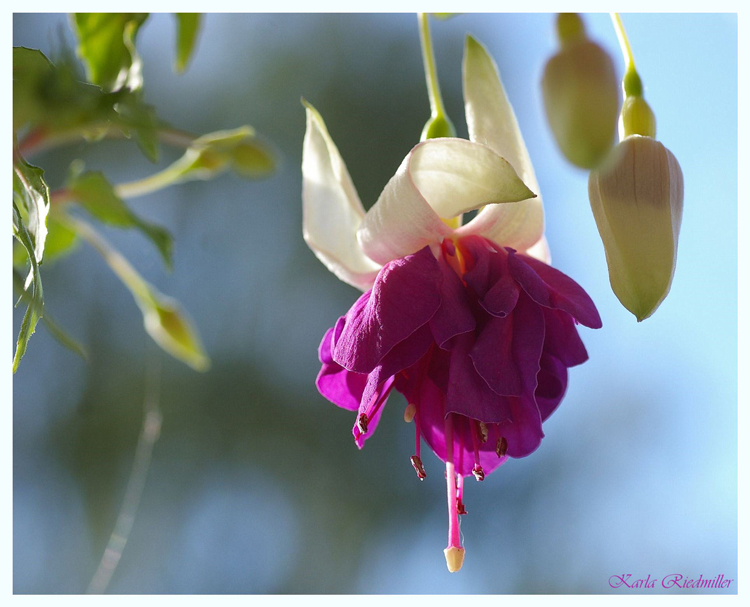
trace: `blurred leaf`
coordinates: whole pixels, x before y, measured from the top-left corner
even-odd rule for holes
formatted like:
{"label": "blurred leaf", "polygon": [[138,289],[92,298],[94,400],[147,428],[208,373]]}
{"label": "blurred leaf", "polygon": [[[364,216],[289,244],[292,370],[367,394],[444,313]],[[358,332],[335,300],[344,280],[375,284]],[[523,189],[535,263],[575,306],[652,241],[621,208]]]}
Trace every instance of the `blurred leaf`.
{"label": "blurred leaf", "polygon": [[43,312],[43,292],[40,272],[35,253],[34,243],[24,223],[20,211],[14,199],[13,204],[13,233],[25,248],[31,265],[31,272],[23,287],[24,292],[32,291],[28,296],[29,301],[20,329],[13,361],[13,373],[15,373],[26,350],[28,341],[33,334],[37,323]]}
{"label": "blurred leaf", "polygon": [[141,150],[152,163],[158,161],[158,120],[154,107],[142,102],[141,95],[137,93],[132,93],[115,104],[114,108],[117,113],[117,124],[127,136],[134,134]]}
{"label": "blurred leaf", "polygon": [[13,50],[13,67],[14,131],[27,126],[47,136],[73,131],[93,139],[103,136],[112,128],[118,129],[127,137],[135,136],[141,149],[150,160],[155,161],[157,157],[158,120],[152,107],[142,102],[141,92],[125,90],[107,94],[98,87],[80,81],[71,62],[63,60],[58,66],[53,65],[40,51],[16,46]]}
{"label": "blurred leaf", "polygon": [[92,215],[104,223],[123,228],[137,228],[153,242],[161,254],[166,266],[171,269],[172,238],[168,231],[160,227],[145,221],[136,216],[117,194],[112,186],[101,172],[86,172],[78,174],[73,174],[69,180],[67,187],[72,197]]}
{"label": "blurred leaf", "polygon": [[[51,317],[46,310],[41,320],[45,325],[50,333],[60,344],[74,352],[81,357],[84,361],[88,361],[88,353],[85,347],[76,340],[67,334]],[[27,292],[23,288],[24,283],[23,279],[19,273],[14,270],[13,275],[14,288],[27,305],[31,304],[31,298]]]}
{"label": "blurred leaf", "polygon": [[73,18],[73,26],[78,39],[78,54],[85,63],[88,79],[108,93],[125,89],[133,91],[142,88],[141,61],[135,49],[135,38],[140,27],[148,17],[148,13],[74,13]]}
{"label": "blurred leaf", "polygon": [[177,301],[163,294],[144,279],[120,253],[113,248],[87,223],[68,216],[68,225],[99,251],[113,271],[131,292],[143,315],[145,329],[161,348],[171,355],[199,371],[206,371],[211,363],[204,350],[198,334],[188,314],[182,309]]}
{"label": "blurred leaf", "polygon": [[256,139],[254,129],[248,125],[234,130],[216,132],[196,138],[190,145],[183,156],[165,169],[140,183],[138,188],[128,192],[128,197],[168,186],[193,180],[205,180],[212,179],[230,168],[242,176],[248,178],[260,178],[268,175],[275,169],[275,158],[269,147]]}
{"label": "blurred leaf", "polygon": [[53,65],[40,51],[21,47],[14,47],[13,52],[13,127],[14,131],[21,128],[41,113],[37,98],[36,89],[39,83],[48,80],[54,69]]}
{"label": "blurred leaf", "polygon": [[47,220],[50,204],[48,187],[44,180],[44,170],[29,164],[14,149],[13,180],[13,198],[19,209],[20,220],[27,231],[36,263],[42,262],[47,234]]}
{"label": "blurred leaf", "polygon": [[201,20],[201,15],[197,13],[174,13],[177,20],[177,52],[175,69],[178,73],[182,73],[186,68],[193,52]]}
{"label": "blurred leaf", "polygon": [[[59,258],[72,252],[78,243],[76,234],[55,218],[56,213],[53,207],[48,216],[47,223],[48,233],[45,241],[44,256],[44,263],[45,267]],[[18,268],[25,267],[28,262],[28,256],[25,249],[19,241],[14,241],[13,254],[13,266]]]}

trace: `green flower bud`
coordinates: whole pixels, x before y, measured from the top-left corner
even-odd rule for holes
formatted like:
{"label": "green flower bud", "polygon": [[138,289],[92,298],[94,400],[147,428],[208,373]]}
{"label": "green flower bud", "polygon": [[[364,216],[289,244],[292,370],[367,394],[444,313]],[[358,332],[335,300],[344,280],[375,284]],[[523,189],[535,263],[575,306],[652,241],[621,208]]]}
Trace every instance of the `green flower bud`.
{"label": "green flower bud", "polygon": [[619,97],[619,85],[611,58],[599,45],[585,38],[578,39],[575,29],[564,43],[560,51],[549,60],[545,68],[542,83],[544,103],[548,122],[560,149],[570,162],[582,168],[593,168],[599,165],[613,146],[618,117]]}
{"label": "green flower bud", "polygon": [[612,289],[624,307],[634,314],[639,322],[653,314],[669,292],[675,268],[678,240],[683,208],[683,177],[678,161],[664,145],[652,138],[634,135],[626,138],[615,147],[610,159],[599,169],[589,175],[589,200],[604,246]]}

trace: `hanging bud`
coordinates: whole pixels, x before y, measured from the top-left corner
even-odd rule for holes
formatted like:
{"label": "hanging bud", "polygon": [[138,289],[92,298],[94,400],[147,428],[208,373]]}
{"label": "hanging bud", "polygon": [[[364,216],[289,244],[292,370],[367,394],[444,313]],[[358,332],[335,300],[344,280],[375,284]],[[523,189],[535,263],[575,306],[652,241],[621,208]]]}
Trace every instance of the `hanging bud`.
{"label": "hanging bud", "polygon": [[604,246],[612,289],[624,307],[634,314],[639,322],[653,314],[669,292],[674,272],[683,203],[683,175],[675,156],[662,144],[649,136],[629,135],[617,145],[610,160],[598,170],[591,172],[589,180],[589,196],[592,209]]}
{"label": "hanging bud", "polygon": [[557,27],[562,49],[547,62],[542,81],[543,98],[548,122],[559,147],[568,160],[579,167],[591,169],[599,165],[613,146],[618,117],[619,95],[619,85],[611,58],[600,46],[587,38],[582,21],[577,14],[559,14]]}

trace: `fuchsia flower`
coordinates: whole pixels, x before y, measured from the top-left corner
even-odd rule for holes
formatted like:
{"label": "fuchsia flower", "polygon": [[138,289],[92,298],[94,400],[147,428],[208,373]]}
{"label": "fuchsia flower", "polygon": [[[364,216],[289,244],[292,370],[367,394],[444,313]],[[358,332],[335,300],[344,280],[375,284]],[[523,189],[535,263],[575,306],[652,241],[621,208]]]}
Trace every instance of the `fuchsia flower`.
{"label": "fuchsia flower", "polygon": [[[511,457],[524,457],[535,450],[543,437],[542,424],[559,405],[567,386],[567,368],[584,362],[588,356],[576,330],[576,322],[595,329],[602,325],[595,307],[585,291],[570,278],[549,266],[549,254],[543,234],[543,203],[523,183],[538,191],[534,171],[494,62],[481,45],[469,37],[464,58],[464,94],[471,141],[452,138],[427,140],[411,150],[370,211],[365,213],[344,164],[318,113],[308,106],[303,158],[304,237],[313,251],[339,278],[365,292],[325,335],[318,351],[322,365],[317,381],[319,392],[338,406],[358,413],[352,434],[360,449],[373,433],[393,388],[407,398],[406,420],[415,422],[415,454],[410,458],[420,480],[426,476],[419,452],[422,438],[446,465],[450,541],[445,551],[449,571],[457,571],[464,562],[457,517],[463,513],[463,477],[473,474],[479,481]],[[471,222],[461,226],[461,214],[484,207]]]}

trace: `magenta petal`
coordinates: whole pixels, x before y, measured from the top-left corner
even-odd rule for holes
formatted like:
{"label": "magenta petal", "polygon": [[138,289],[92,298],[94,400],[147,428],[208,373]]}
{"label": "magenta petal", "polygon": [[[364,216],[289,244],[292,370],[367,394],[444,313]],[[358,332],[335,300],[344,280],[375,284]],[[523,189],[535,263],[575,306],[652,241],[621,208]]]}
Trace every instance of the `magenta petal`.
{"label": "magenta petal", "polygon": [[510,317],[492,317],[483,328],[469,354],[477,371],[494,392],[500,395],[510,396],[531,395],[536,387],[536,379],[545,336],[544,316],[541,308],[524,294]]}
{"label": "magenta petal", "polygon": [[582,324],[591,328],[600,328],[602,324],[599,314],[593,302],[585,291],[573,280],[561,272],[544,263],[533,258],[511,252],[508,261],[510,270],[514,277],[530,297],[539,304],[549,308],[557,308],[569,313]]}
{"label": "magenta petal", "polygon": [[494,392],[487,383],[477,371],[469,355],[474,343],[473,337],[469,335],[461,335],[456,338],[454,347],[451,351],[448,387],[446,399],[446,411],[489,423],[496,423],[509,419],[510,411],[508,404],[508,399]]}
{"label": "magenta petal", "polygon": [[346,323],[333,351],[333,359],[346,369],[362,373],[369,373],[394,346],[405,339],[434,316],[441,303],[440,286],[442,275],[438,263],[428,246],[416,253],[388,263],[379,273],[365,305],[356,305],[346,314]]}
{"label": "magenta petal", "polygon": [[441,304],[437,311],[430,321],[430,327],[436,343],[443,348],[450,339],[458,335],[474,330],[476,324],[470,306],[465,287],[458,276],[442,257],[439,262],[443,278],[440,289],[441,295]]}
{"label": "magenta petal", "polygon": [[499,433],[506,438],[508,445],[507,455],[518,458],[527,456],[538,448],[544,435],[542,428],[542,421],[540,413],[534,401],[525,397],[508,397],[512,420],[499,424]]}
{"label": "magenta petal", "polygon": [[545,307],[544,312],[546,327],[544,350],[561,361],[567,367],[577,366],[588,360],[588,355],[585,347],[579,335],[573,318],[566,312]]}
{"label": "magenta petal", "polygon": [[465,245],[474,261],[474,266],[463,275],[467,285],[471,287],[478,296],[480,305],[493,316],[504,317],[511,313],[515,306],[519,295],[519,288],[509,271],[507,265],[507,252],[503,250],[496,250],[488,246],[485,240],[471,240]]}
{"label": "magenta petal", "polygon": [[326,332],[319,349],[319,356],[322,363],[321,369],[316,379],[316,385],[320,393],[326,398],[338,406],[348,410],[357,411],[367,382],[367,375],[348,371],[332,360],[330,351],[332,339],[335,328],[331,328]]}
{"label": "magenta petal", "polygon": [[431,332],[428,325],[424,325],[406,339],[398,344],[383,358],[381,362],[367,377],[367,383],[361,396],[359,411],[364,412],[371,406],[370,402],[380,386],[389,378],[393,377],[402,370],[415,364],[426,353],[433,341]]}
{"label": "magenta petal", "polygon": [[374,407],[374,414],[370,417],[368,417],[367,430],[364,434],[360,432],[357,421],[355,421],[352,431],[357,447],[362,449],[367,439],[373,435],[377,427],[389,396],[391,387],[393,383],[393,378],[388,378],[382,386],[378,394],[377,400]]}
{"label": "magenta petal", "polygon": [[552,414],[559,405],[565,393],[567,386],[568,375],[567,368],[563,363],[556,358],[545,353],[542,357],[541,362],[541,367],[538,377],[538,384],[535,393],[536,402],[543,422]]}
{"label": "magenta petal", "polygon": [[[419,410],[420,422],[423,438],[439,459],[445,462],[447,457],[445,431],[444,401],[445,395],[430,378],[425,378],[420,384],[418,399],[421,404]],[[474,443],[471,433],[476,431],[475,421],[460,415],[452,415],[454,441],[453,446],[454,463],[456,472],[464,476],[470,475],[475,464]],[[489,440],[485,443],[478,442],[479,462],[486,475],[508,460],[508,456],[498,457],[495,450],[500,435],[494,426],[488,426]]]}

